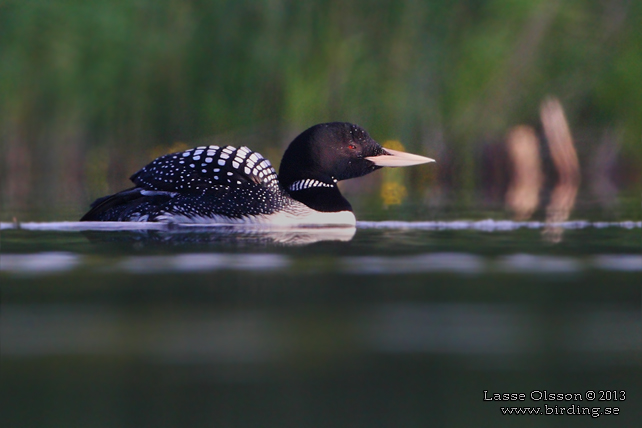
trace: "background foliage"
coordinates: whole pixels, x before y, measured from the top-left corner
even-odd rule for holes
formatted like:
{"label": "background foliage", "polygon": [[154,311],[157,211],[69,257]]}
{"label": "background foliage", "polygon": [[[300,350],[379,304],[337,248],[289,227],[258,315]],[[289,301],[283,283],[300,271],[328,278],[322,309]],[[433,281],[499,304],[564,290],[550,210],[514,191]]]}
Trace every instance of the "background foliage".
{"label": "background foliage", "polygon": [[502,140],[510,127],[523,123],[539,127],[539,105],[548,94],[560,98],[577,141],[579,156],[588,158],[607,139],[619,154],[613,168],[622,171],[619,186],[639,188],[642,152],[642,2],[623,0],[559,0],[419,1],[367,0],[302,2],[290,0],[112,0],[106,3],[79,0],[25,0],[0,2],[0,121],[3,157],[2,194],[5,210],[19,210],[22,206],[61,204],[79,212],[91,198],[127,186],[127,177],[154,156],[170,149],[174,143],[216,139],[251,145],[278,163],[279,155],[292,136],[314,123],[338,119],[362,124],[377,140],[400,140],[407,149],[439,159],[437,171],[411,181],[470,192],[478,189],[485,145]]}

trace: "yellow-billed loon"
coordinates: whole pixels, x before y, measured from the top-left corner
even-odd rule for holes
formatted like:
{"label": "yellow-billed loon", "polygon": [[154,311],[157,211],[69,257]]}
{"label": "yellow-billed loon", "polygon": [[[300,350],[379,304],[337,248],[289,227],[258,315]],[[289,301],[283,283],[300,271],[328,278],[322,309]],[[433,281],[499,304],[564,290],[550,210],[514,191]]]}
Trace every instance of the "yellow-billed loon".
{"label": "yellow-billed loon", "polygon": [[383,148],[361,127],[348,123],[334,122],[312,126],[293,140],[283,155],[278,176],[268,160],[246,147],[208,145],[161,156],[131,176],[135,187],[96,200],[80,221],[143,221],[187,223],[260,224],[284,226],[317,225],[341,225],[354,226],[356,221],[350,203],[342,196],[337,185],[338,181],[363,176],[384,166],[393,167],[415,165],[435,161],[430,158]]}

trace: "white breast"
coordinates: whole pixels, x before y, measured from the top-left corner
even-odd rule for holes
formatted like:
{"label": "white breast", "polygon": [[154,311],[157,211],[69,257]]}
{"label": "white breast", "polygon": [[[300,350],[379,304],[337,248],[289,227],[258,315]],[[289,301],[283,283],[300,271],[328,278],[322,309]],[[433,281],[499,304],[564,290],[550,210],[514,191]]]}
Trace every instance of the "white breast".
{"label": "white breast", "polygon": [[238,218],[233,218],[217,215],[209,217],[176,215],[176,214],[161,215],[156,218],[156,221],[191,224],[254,224],[288,228],[289,227],[312,226],[347,226],[354,227],[356,224],[356,219],[352,211],[328,212],[321,212],[314,210],[299,202],[295,203],[283,210],[276,213],[267,215],[245,216]]}

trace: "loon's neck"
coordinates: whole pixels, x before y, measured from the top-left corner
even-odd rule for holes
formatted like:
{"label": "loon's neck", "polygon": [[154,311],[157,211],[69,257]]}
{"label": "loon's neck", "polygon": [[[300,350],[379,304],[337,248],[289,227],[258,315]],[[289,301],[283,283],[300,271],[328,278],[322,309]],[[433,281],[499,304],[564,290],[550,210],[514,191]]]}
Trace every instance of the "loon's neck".
{"label": "loon's neck", "polygon": [[339,190],[335,179],[327,180],[319,180],[310,178],[297,180],[289,183],[281,183],[292,198],[319,212],[333,212],[348,211],[352,212],[352,208],[349,202],[343,196]]}

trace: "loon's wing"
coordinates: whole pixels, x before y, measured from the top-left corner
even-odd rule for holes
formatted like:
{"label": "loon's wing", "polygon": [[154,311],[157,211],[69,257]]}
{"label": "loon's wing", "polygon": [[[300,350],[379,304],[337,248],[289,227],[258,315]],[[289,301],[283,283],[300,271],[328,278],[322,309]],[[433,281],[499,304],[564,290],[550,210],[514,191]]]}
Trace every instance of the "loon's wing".
{"label": "loon's wing", "polygon": [[148,221],[150,217],[158,214],[158,208],[164,205],[171,200],[174,195],[169,192],[154,192],[135,187],[107,196],[98,199],[91,204],[91,209],[79,221]]}
{"label": "loon's wing", "polygon": [[246,147],[236,148],[229,146],[202,146],[182,152],[161,156],[130,177],[137,187],[97,200],[92,205],[92,209],[80,220],[87,221],[225,221],[230,219],[273,214],[294,202],[281,187],[277,178],[276,172],[267,159]]}

